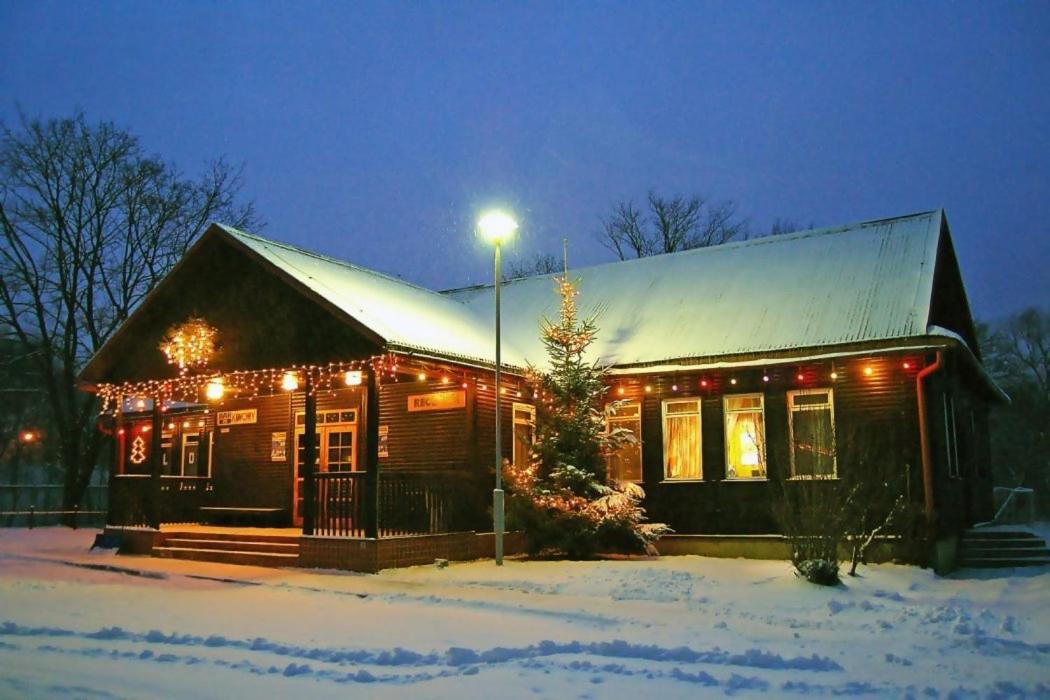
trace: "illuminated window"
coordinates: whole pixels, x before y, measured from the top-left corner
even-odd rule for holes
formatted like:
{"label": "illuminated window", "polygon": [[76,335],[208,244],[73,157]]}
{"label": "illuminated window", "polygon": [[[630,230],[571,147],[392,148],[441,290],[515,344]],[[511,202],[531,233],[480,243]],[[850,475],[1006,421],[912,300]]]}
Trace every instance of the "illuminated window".
{"label": "illuminated window", "polygon": [[701,431],[701,403],[699,399],[686,399],[682,400],[665,400],[662,405],[663,421],[663,446],[664,480],[698,480],[702,478]]}
{"label": "illuminated window", "polygon": [[641,408],[639,402],[620,402],[615,410],[612,405],[606,407],[607,425],[609,430],[624,429],[630,432],[635,438],[632,443],[622,445],[617,451],[609,456],[607,461],[609,478],[617,481],[634,482],[642,482],[641,443]]}
{"label": "illuminated window", "polygon": [[788,391],[789,425],[791,467],[792,477],[827,478],[836,478],[836,466],[833,391],[829,388]]}
{"label": "illuminated window", "polygon": [[767,475],[765,453],[764,416],[763,396],[759,394],[724,396],[724,402],[726,465],[726,478],[743,480],[752,479],[765,479]]}
{"label": "illuminated window", "polygon": [[512,463],[517,466],[524,466],[529,462],[532,446],[534,442],[535,410],[533,406],[521,403],[512,403],[513,419],[513,430]]}

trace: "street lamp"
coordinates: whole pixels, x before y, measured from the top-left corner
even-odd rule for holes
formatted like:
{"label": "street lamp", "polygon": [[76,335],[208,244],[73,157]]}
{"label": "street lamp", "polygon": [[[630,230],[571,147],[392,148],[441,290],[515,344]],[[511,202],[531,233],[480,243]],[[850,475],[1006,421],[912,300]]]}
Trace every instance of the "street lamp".
{"label": "street lamp", "polygon": [[494,268],[495,312],[495,400],[496,404],[495,419],[495,463],[496,477],[493,495],[493,511],[495,550],[495,561],[498,566],[503,565],[504,494],[502,487],[501,422],[500,400],[501,392],[500,292],[501,278],[501,245],[511,237],[518,227],[517,222],[509,215],[498,210],[486,213],[478,220],[478,233],[487,241],[495,245]]}

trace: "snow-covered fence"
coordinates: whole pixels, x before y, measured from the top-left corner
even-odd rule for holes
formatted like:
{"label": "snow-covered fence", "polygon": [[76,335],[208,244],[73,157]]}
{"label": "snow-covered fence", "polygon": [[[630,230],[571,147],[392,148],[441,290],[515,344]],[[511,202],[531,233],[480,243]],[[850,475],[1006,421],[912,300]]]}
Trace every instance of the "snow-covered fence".
{"label": "snow-covered fence", "polygon": [[[20,527],[54,525],[60,523],[65,515],[72,515],[63,511],[63,486],[59,484],[0,484],[0,527]],[[87,489],[81,502],[77,506],[76,519],[79,526],[100,526],[104,523],[106,510],[108,506],[108,488],[104,485],[91,485]]]}

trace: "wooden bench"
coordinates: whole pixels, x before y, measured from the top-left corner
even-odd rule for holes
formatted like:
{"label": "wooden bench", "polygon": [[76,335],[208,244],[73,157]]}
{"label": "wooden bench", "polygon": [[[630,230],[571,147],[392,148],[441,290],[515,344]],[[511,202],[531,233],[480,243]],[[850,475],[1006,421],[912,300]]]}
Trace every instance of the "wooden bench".
{"label": "wooden bench", "polygon": [[281,524],[281,517],[285,512],[285,508],[249,507],[231,507],[201,506],[201,521],[206,524],[221,525],[273,526]]}

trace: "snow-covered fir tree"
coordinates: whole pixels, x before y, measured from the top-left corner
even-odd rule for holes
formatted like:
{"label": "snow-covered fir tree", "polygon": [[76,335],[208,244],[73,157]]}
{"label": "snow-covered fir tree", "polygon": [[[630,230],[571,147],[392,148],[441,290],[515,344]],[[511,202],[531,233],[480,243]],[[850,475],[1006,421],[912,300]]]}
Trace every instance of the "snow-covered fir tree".
{"label": "snow-covered fir tree", "polygon": [[[555,279],[561,302],[558,321],[544,320],[541,333],[549,358],[549,371],[543,374],[533,369],[531,379],[540,388],[536,432],[530,463],[508,467],[510,526],[524,531],[531,553],[559,553],[574,558],[586,557],[598,552],[645,552],[666,527],[644,523],[643,490],[635,484],[616,482],[607,478],[606,456],[635,438],[627,429],[608,429],[602,400],[607,389],[604,368],[585,356],[597,332],[596,318],[579,318],[576,286],[566,274]],[[615,401],[610,408],[614,412],[620,405]]]}

